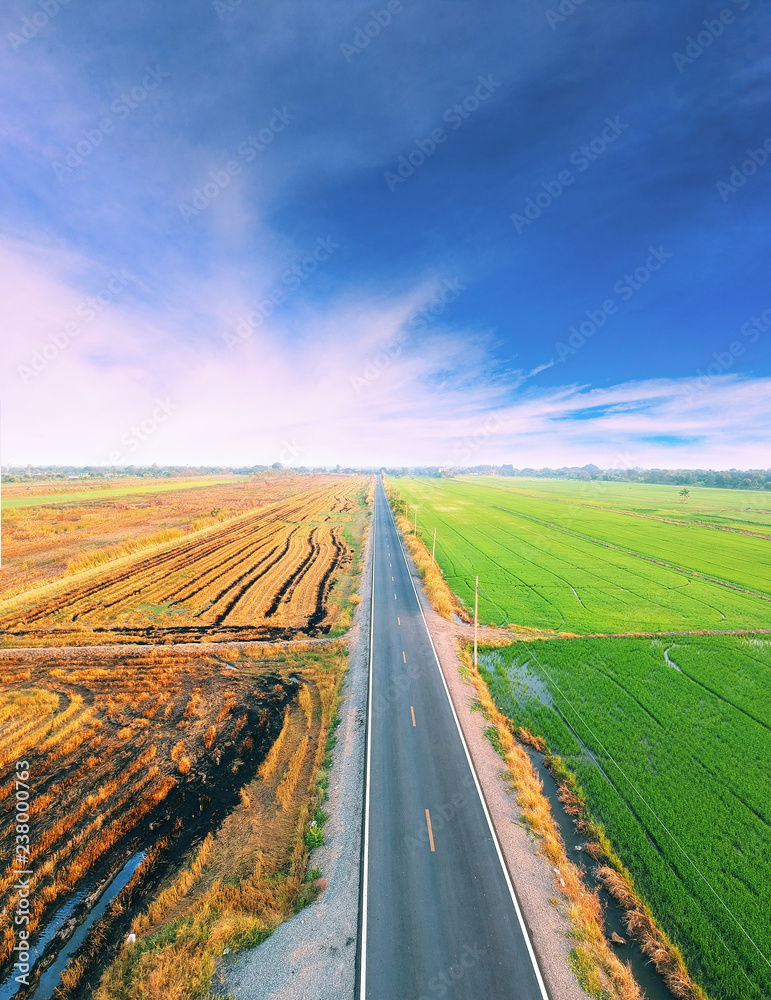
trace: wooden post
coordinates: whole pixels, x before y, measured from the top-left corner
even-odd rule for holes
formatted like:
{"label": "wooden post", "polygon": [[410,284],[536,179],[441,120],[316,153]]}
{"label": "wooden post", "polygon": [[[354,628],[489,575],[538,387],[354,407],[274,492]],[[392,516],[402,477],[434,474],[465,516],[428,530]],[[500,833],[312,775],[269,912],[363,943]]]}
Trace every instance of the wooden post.
{"label": "wooden post", "polygon": [[417,518],[418,506],[415,506],[415,513],[414,532],[416,536],[417,534]]}
{"label": "wooden post", "polygon": [[474,667],[477,668],[478,664],[477,652],[478,642],[478,575],[475,578],[475,600],[474,623]]}
{"label": "wooden post", "polygon": [[435,526],[433,535],[432,558],[432,565],[436,566],[435,561],[435,557],[436,535],[436,528]]}

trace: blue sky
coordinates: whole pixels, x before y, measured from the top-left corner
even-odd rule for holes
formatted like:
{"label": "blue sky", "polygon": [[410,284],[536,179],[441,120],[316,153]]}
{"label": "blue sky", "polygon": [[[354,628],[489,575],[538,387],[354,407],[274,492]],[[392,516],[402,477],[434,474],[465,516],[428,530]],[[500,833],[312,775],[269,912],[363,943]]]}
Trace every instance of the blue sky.
{"label": "blue sky", "polygon": [[525,0],[517,5],[399,0],[384,4],[208,0],[120,3],[109,0],[7,0],[0,20],[3,94],[0,188],[0,271],[4,308],[3,462],[389,463],[477,463],[768,467],[771,375],[768,206],[771,177],[769,10],[766,0],[664,3],[657,0]]}

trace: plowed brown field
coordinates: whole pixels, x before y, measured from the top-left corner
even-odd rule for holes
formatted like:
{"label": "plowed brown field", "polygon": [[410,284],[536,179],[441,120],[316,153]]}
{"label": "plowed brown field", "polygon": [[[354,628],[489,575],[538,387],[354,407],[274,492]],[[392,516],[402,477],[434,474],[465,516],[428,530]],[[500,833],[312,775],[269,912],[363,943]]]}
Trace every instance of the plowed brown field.
{"label": "plowed brown field", "polygon": [[328,602],[334,581],[352,564],[353,551],[344,534],[361,510],[366,478],[327,478],[321,485],[265,505],[258,510],[154,548],[149,554],[131,556],[0,605],[0,627],[3,645],[76,645],[85,643],[218,641],[276,639],[328,633],[338,618],[341,606]]}
{"label": "plowed brown field", "polygon": [[[125,480],[76,486],[3,484],[3,502],[40,496],[49,500],[36,506],[2,508],[2,565],[0,569],[0,600],[4,600],[71,575],[209,527],[324,484],[338,481],[332,476],[301,476],[288,473],[265,473],[227,483],[196,482],[192,488],[185,480],[159,480],[155,487],[140,479],[133,484],[141,492],[131,493]],[[50,499],[58,494],[64,498],[60,501]]]}

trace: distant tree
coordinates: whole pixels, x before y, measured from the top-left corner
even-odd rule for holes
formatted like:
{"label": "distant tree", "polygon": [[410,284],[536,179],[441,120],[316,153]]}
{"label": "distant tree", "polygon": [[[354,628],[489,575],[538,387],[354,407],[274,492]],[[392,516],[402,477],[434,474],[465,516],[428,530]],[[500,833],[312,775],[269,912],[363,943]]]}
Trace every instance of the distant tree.
{"label": "distant tree", "polygon": [[687,502],[689,498],[690,494],[689,490],[687,488],[683,488],[678,492],[683,502]]}

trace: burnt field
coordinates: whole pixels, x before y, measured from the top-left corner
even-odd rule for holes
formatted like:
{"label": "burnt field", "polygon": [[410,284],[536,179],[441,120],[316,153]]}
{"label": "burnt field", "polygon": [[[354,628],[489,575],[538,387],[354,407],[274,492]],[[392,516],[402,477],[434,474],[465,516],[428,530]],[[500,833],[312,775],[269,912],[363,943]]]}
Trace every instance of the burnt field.
{"label": "burnt field", "polygon": [[[32,996],[41,972],[60,983],[57,996],[99,996],[140,995],[173,996],[185,975],[202,982],[214,972],[210,951],[226,939],[235,947],[258,942],[315,889],[304,884],[310,810],[323,794],[317,785],[346,655],[335,647],[291,653],[265,648],[191,656],[164,649],[89,652],[88,657],[37,650],[0,656],[0,834],[0,903],[4,917],[26,912],[24,927],[31,947],[29,986],[15,984],[13,965],[19,927],[4,919],[0,944],[0,996]],[[27,832],[19,836],[17,778],[24,772],[29,792]],[[28,873],[27,892],[20,892],[17,870],[22,863]],[[195,946],[181,932],[196,925]],[[129,931],[136,935],[137,945],[124,944]],[[186,956],[184,973],[177,962],[180,950]],[[192,978],[179,996],[192,994]]]}
{"label": "burnt field", "polygon": [[331,480],[191,535],[115,561],[0,605],[0,625],[3,646],[92,644],[131,642],[142,643],[275,640],[327,634],[344,623],[353,572],[356,543],[363,529],[365,478]]}

